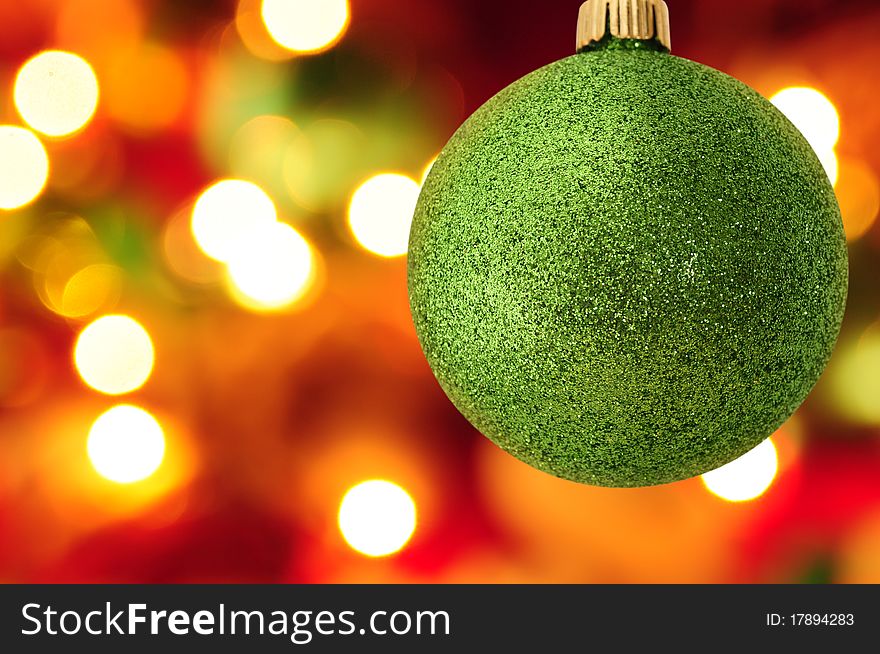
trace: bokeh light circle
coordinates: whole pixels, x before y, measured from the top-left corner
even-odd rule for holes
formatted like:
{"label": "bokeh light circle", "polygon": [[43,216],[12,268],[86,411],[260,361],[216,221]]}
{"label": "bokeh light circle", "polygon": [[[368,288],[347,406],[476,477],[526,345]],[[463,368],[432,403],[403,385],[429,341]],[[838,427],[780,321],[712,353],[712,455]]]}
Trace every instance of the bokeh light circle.
{"label": "bokeh light circle", "polygon": [[743,502],[758,498],[770,487],[778,471],[778,459],[777,450],[772,440],[768,438],[755,448],[739,458],[717,469],[702,475],[702,480],[707,489],[716,496],[731,502]]}
{"label": "bokeh light circle", "polygon": [[250,232],[260,226],[273,223],[277,220],[277,211],[271,198],[257,185],[248,181],[233,179],[226,179],[218,182],[203,191],[195,203],[192,215],[191,227],[193,235],[200,248],[207,256],[222,262],[227,263]]}
{"label": "bokeh light circle", "polygon": [[839,178],[839,161],[836,153],[833,149],[817,152],[817,155],[832,185],[836,186]]}
{"label": "bokeh light circle", "polygon": [[840,120],[837,110],[832,102],[818,90],[807,87],[790,87],[777,92],[770,100],[801,132],[813,148],[820,156],[833,148],[837,143],[840,133]]}
{"label": "bokeh light circle", "polygon": [[261,11],[262,18],[267,30],[274,41],[284,48],[301,53],[313,53],[325,50],[335,44],[344,34],[350,19],[350,9],[348,0],[263,0]]}
{"label": "bokeh light circle", "polygon": [[385,257],[395,257],[407,254],[409,233],[416,205],[420,192],[420,187],[418,183],[406,176],[392,173],[376,175],[363,183],[353,194],[349,207],[348,218],[351,231],[358,243],[370,252]]}
{"label": "bokeh light circle", "polygon": [[875,324],[866,329],[858,340],[840,343],[839,350],[832,361],[828,375],[834,410],[848,421],[858,424],[873,425],[880,425],[880,346],[880,324]]}
{"label": "bokeh light circle", "polygon": [[96,313],[102,310],[107,311],[117,302],[122,292],[124,273],[120,267],[109,264],[91,264],[80,269],[69,277],[65,282],[57,305],[52,307],[59,314],[69,318],[82,318]]}
{"label": "bokeh light circle", "polygon": [[314,257],[309,243],[292,227],[286,223],[274,222],[256,228],[244,238],[229,261],[227,271],[236,299],[247,308],[266,311],[278,310],[289,306],[302,297],[308,289],[313,275]]}
{"label": "bokeh light circle", "polygon": [[49,172],[49,160],[44,146],[32,132],[24,128],[8,125],[0,125],[0,209],[9,210],[20,208],[35,200],[45,188]]}
{"label": "bokeh light circle", "polygon": [[416,526],[416,510],[415,503],[407,492],[396,484],[382,480],[369,480],[356,485],[346,493],[341,503],[338,516],[338,526],[345,540],[354,550],[371,557],[387,556],[401,550],[411,538]]}
{"label": "bokeh light circle", "polygon": [[104,478],[122,484],[133,483],[145,479],[153,474],[162,463],[165,452],[165,440],[162,428],[156,419],[145,410],[131,405],[119,405],[110,409],[97,418],[93,424],[88,437],[87,446],[88,455],[94,469]]}
{"label": "bokeh light circle", "polygon": [[19,70],[14,87],[14,102],[23,120],[34,129],[47,135],[56,137],[69,135],[83,128],[91,119],[97,109],[99,90],[97,77],[90,64],[80,56],[68,52],[54,50],[42,52],[29,60]]}
{"label": "bokeh light circle", "polygon": [[123,315],[108,315],[97,319],[88,325],[79,335],[74,350],[74,359],[77,371],[88,386],[102,393],[113,395],[128,393],[141,387],[150,376],[154,363],[154,351],[152,342],[147,330],[131,317]]}

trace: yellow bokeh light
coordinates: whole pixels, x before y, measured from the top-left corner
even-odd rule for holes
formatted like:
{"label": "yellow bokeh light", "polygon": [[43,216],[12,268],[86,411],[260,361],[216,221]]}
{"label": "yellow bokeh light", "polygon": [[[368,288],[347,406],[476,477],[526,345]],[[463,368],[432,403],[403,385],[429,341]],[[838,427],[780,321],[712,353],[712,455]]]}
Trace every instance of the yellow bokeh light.
{"label": "yellow bokeh light", "polygon": [[244,238],[229,261],[227,271],[231,289],[236,300],[247,308],[259,311],[276,311],[290,306],[302,297],[308,291],[313,277],[314,265],[314,255],[308,242],[290,225],[278,222],[259,226]]}
{"label": "yellow bokeh light", "polygon": [[702,480],[707,489],[716,496],[731,502],[743,502],[758,498],[770,487],[778,471],[778,459],[777,450],[772,440],[768,438],[755,448],[739,458],[717,469],[702,475]]}
{"label": "yellow bokeh light", "polygon": [[[80,318],[91,315],[115,305],[121,295],[123,283],[123,271],[119,267],[108,264],[94,264],[83,267],[64,281],[57,301],[51,308],[61,315],[71,318]],[[47,285],[47,295],[51,297],[56,294]]]}
{"label": "yellow bokeh light", "polygon": [[14,102],[23,120],[34,129],[47,135],[57,137],[69,135],[83,128],[91,119],[97,107],[99,91],[97,78],[90,64],[78,55],[57,50],[42,52],[29,60],[19,69],[14,88]]}
{"label": "yellow bokeh light", "polygon": [[395,257],[405,255],[407,251],[409,234],[413,216],[420,191],[420,184],[402,174],[379,174],[364,182],[354,193],[351,200],[348,214],[349,226],[356,240],[367,250],[384,257]]}
{"label": "yellow bokeh light", "polygon": [[28,204],[38,197],[45,187],[49,171],[49,162],[45,148],[37,137],[27,129],[9,125],[0,125],[0,209],[7,210],[17,209]]}
{"label": "yellow bokeh light", "polygon": [[138,482],[152,475],[162,463],[165,453],[165,440],[162,428],[156,419],[143,409],[130,405],[119,405],[110,409],[97,418],[90,431],[87,443],[87,452],[93,467],[101,476],[111,481],[123,484]]}
{"label": "yellow bokeh light", "polygon": [[856,342],[842,343],[828,373],[835,410],[852,422],[870,425],[880,425],[880,349],[880,324],[875,324],[868,328]]}
{"label": "yellow bokeh light", "polygon": [[410,495],[400,486],[384,480],[369,480],[356,485],[346,493],[341,503],[338,516],[338,526],[345,540],[354,550],[371,557],[387,556],[401,550],[411,538],[416,526],[416,507]]}
{"label": "yellow bokeh light", "polygon": [[350,9],[348,0],[262,0],[261,15],[266,28],[273,40],[285,49],[300,53],[316,53],[328,49],[341,39],[349,23],[350,17]]}
{"label": "yellow bokeh light", "polygon": [[818,90],[807,87],[791,87],[782,90],[771,97],[771,101],[801,132],[816,152],[822,154],[833,149],[839,139],[840,131],[840,121],[838,113],[832,102]]}
{"label": "yellow bokeh light", "polygon": [[196,242],[204,253],[213,259],[227,263],[251,231],[261,226],[273,223],[277,220],[277,211],[271,198],[258,186],[251,182],[226,178],[205,189],[196,202],[192,214],[191,229]]}
{"label": "yellow bokeh light", "polygon": [[121,296],[125,280],[124,270],[108,262],[106,255],[101,244],[89,225],[81,216],[59,212],[44,216],[42,228],[33,232],[17,250],[17,257],[20,263],[32,271],[34,289],[41,302],[50,310],[67,318],[82,319],[88,316],[112,313]]}
{"label": "yellow bokeh light", "polygon": [[97,319],[84,328],[77,339],[74,351],[74,360],[77,371],[88,386],[102,393],[113,395],[128,393],[142,386],[150,376],[154,363],[154,351],[151,339],[146,330],[133,318],[123,315],[108,315]]}

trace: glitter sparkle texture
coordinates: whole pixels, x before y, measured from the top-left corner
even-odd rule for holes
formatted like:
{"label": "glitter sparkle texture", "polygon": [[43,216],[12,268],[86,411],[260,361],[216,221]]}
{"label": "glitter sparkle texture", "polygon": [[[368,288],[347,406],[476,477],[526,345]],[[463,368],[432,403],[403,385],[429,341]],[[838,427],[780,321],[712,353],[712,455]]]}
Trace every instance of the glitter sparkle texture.
{"label": "glitter sparkle texture", "polygon": [[747,86],[716,70],[657,50],[613,44],[548,65],[508,87],[476,112],[453,137],[429,174],[415,214],[409,249],[409,294],[414,321],[429,364],[452,402],[480,431],[509,453],[546,472],[582,483],[606,486],[650,486],[695,476],[734,460],[763,441],[802,403],[823,371],[835,343],[845,308],[848,272],[844,233],[833,188],[806,140],[776,108]]}

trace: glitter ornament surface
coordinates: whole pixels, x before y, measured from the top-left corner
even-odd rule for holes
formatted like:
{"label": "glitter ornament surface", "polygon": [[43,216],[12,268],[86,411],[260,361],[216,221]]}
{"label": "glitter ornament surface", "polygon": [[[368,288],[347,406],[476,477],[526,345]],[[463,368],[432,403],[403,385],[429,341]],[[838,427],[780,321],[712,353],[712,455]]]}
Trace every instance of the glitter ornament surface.
{"label": "glitter ornament surface", "polygon": [[645,486],[677,481],[720,467],[755,447],[781,425],[804,400],[823,371],[835,343],[845,307],[848,270],[844,232],[834,192],[816,155],[795,127],[761,95],[723,73],[636,42],[612,41],[547,66],[509,86],[476,112],[451,139],[428,176],[412,224],[408,264],[410,301],[414,322],[427,359],[448,397],[476,428],[510,454],[546,472],[578,482],[604,486]]}

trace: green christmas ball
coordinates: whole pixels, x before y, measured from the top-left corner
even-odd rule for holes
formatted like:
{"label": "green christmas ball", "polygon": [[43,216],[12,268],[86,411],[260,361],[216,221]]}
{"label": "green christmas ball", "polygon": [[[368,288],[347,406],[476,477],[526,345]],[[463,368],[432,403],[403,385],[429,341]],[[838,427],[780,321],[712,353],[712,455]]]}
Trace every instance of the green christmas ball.
{"label": "green christmas ball", "polygon": [[734,78],[641,41],[607,40],[598,47],[551,64],[515,82],[484,105],[452,137],[427,178],[413,219],[408,260],[409,296],[414,323],[427,360],[451,401],[477,429],[507,452],[541,470],[566,479],[598,486],[632,487],[662,484],[699,475],[738,458],[772,434],[806,398],[826,365],[839,332],[846,301],[848,270],[845,236],[833,189],[815,153],[797,129],[763,97]]}

